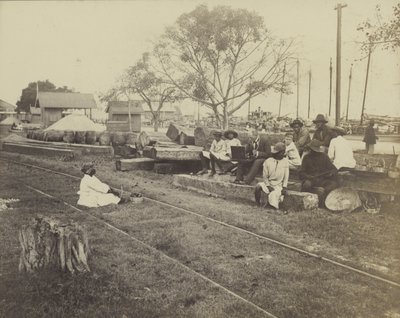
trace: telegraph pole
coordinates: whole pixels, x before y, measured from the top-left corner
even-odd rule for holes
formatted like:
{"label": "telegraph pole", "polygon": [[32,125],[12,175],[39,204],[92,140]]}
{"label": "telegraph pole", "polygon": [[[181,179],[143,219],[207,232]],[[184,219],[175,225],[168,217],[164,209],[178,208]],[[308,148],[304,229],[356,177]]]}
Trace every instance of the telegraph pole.
{"label": "telegraph pole", "polygon": [[[278,117],[280,117],[281,113],[281,107],[283,94],[283,90],[282,90],[281,89],[280,99],[279,106]],[[286,66],[286,61],[284,64],[283,74],[282,81],[282,89],[284,88],[283,87],[285,78]]]}
{"label": "telegraph pole", "polygon": [[330,74],[330,79],[329,96],[329,116],[331,116],[331,110],[332,94],[332,72],[333,74],[332,69],[333,71],[332,64],[332,57],[330,60],[330,68],[329,66]]}
{"label": "telegraph pole", "polygon": [[336,65],[336,118],[335,122],[336,126],[340,126],[340,119],[341,111],[340,113],[341,101],[341,32],[342,8],[344,8],[348,6],[344,4],[343,5],[339,3],[336,7],[335,10],[337,10],[337,42]]}
{"label": "telegraph pole", "polygon": [[366,77],[364,91],[363,97],[362,108],[360,124],[362,125],[363,124],[363,120],[365,107],[366,94],[368,82],[369,72],[370,65],[371,51],[371,46],[369,47],[368,58],[367,64]]}
{"label": "telegraph pole", "polygon": [[300,117],[299,116],[299,63],[300,65],[298,58],[296,63],[297,67],[297,103],[296,114],[296,118]]}
{"label": "telegraph pole", "polygon": [[308,100],[308,118],[310,118],[310,109],[311,93],[311,81],[312,73],[310,68],[309,73],[309,85]]}
{"label": "telegraph pole", "polygon": [[346,117],[346,121],[348,121],[349,104],[350,96],[351,83],[352,77],[352,70],[353,64],[351,64],[349,78],[348,92],[347,101]]}

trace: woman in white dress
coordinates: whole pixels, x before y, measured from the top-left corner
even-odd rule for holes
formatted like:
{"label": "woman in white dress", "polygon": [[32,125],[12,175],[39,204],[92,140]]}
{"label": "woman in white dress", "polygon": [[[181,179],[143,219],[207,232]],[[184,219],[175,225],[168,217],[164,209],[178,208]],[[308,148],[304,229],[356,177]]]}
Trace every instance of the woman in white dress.
{"label": "woman in white dress", "polygon": [[84,164],[81,170],[84,174],[80,184],[79,197],[77,204],[88,207],[98,207],[113,204],[123,203],[121,198],[115,194],[118,194],[112,190],[107,184],[103,183],[95,176],[96,170],[94,167],[94,165],[89,163],[90,164]]}

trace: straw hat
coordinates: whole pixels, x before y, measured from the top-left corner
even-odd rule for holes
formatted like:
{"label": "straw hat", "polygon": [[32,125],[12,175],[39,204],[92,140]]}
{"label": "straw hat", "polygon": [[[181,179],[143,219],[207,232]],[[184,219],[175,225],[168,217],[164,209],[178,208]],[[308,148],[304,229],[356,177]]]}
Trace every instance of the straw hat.
{"label": "straw hat", "polygon": [[224,132],[224,137],[227,138],[228,138],[228,135],[231,134],[233,135],[233,138],[237,138],[238,137],[238,133],[236,131],[232,130],[228,130]]}
{"label": "straw hat", "polygon": [[325,123],[329,123],[328,122],[323,114],[318,114],[315,119],[314,121],[313,119],[313,123],[321,122]]}
{"label": "straw hat", "polygon": [[290,124],[290,127],[294,128],[293,127],[293,126],[298,125],[300,127],[302,127],[304,125],[303,122],[298,119],[293,120]]}

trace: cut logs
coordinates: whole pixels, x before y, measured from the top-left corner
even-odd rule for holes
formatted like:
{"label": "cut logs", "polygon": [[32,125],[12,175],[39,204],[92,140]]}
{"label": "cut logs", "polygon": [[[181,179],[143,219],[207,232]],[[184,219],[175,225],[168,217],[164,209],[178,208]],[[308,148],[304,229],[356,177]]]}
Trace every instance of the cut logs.
{"label": "cut logs", "polygon": [[76,223],[63,224],[56,220],[46,217],[38,216],[32,220],[29,224],[23,226],[19,232],[19,239],[22,249],[20,257],[19,268],[20,271],[31,272],[47,268],[70,273],[90,271],[87,260],[88,260],[89,249],[88,238],[84,228]]}
{"label": "cut logs", "polygon": [[199,156],[202,148],[193,146],[189,148],[179,148],[157,147],[158,148],[150,147],[145,147],[143,150],[143,156],[149,158],[165,161],[170,161],[193,160],[199,160]]}
{"label": "cut logs", "polygon": [[180,143],[182,145],[194,145],[195,140],[194,139],[194,134],[193,130],[182,127],[175,124],[171,123],[166,133],[166,136],[172,141]]}

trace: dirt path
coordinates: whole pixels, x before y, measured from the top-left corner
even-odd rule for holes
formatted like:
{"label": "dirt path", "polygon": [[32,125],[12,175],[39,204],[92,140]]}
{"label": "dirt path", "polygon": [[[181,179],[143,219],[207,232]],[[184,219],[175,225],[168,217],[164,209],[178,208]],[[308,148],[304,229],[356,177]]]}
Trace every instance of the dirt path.
{"label": "dirt path", "polygon": [[[137,206],[129,205],[90,210],[128,232],[199,272],[215,280],[262,307],[267,308],[281,317],[319,317],[323,316],[334,317],[349,317],[359,315],[363,317],[372,317],[381,316],[390,311],[396,311],[396,301],[400,295],[397,290],[322,263],[316,260],[300,257],[292,252],[278,248],[265,242],[202,220],[184,215],[172,209],[160,209],[159,205],[147,202]],[[77,181],[60,176],[52,175],[50,180],[47,173],[13,166],[13,176],[24,177],[25,182],[72,203],[76,202]],[[224,218],[220,211],[210,211],[210,206],[204,204],[202,213],[217,214]],[[168,192],[160,195],[170,197]],[[338,301],[342,306],[337,306]]]}

